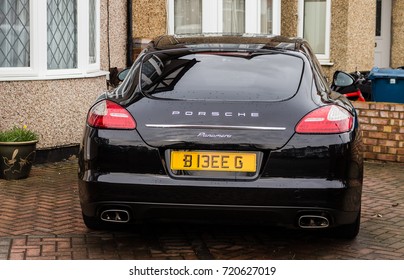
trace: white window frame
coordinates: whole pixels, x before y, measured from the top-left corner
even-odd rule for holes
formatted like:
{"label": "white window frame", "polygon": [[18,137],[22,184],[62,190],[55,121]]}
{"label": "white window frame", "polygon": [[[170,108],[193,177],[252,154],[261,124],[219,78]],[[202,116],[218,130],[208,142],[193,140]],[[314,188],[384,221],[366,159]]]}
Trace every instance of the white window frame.
{"label": "white window frame", "polygon": [[[221,33],[223,29],[223,0],[202,0],[202,33]],[[246,0],[246,10],[245,33],[260,34],[261,32],[261,25],[260,21],[261,9],[260,0]],[[273,0],[273,30],[272,34],[279,35],[281,31],[281,0]],[[167,30],[168,34],[175,34],[174,30],[174,0],[168,0],[167,4],[168,22]]]}
{"label": "white window frame", "polygon": [[[99,71],[100,69],[100,12],[101,14],[100,7],[100,0],[95,0],[96,2],[96,55],[96,62],[94,63],[89,63],[89,34],[87,34],[87,38],[85,41],[87,44],[84,49],[87,49],[86,64],[88,64],[88,73],[93,72]],[[87,12],[83,13],[85,15],[84,17],[84,21],[85,19],[87,25],[86,30],[89,30],[89,3],[88,1],[87,8],[88,8]]]}
{"label": "white window frame", "polygon": [[[333,65],[330,61],[330,45],[331,23],[331,0],[326,0],[326,20],[325,33],[326,31],[325,40],[325,53],[323,54],[316,54],[317,58],[319,61],[321,65]],[[304,1],[306,0],[299,0],[298,7],[298,35],[299,37],[303,37],[304,27]]]}
{"label": "white window frame", "polygon": [[63,69],[51,70],[47,69],[47,0],[30,0],[30,67],[0,67],[0,81],[27,80],[40,80],[57,79],[80,78],[102,76],[108,73],[104,71],[100,71],[100,0],[96,0],[96,63],[90,64],[89,59],[89,2],[88,0],[77,0],[77,48],[78,52],[77,68],[73,69]]}
{"label": "white window frame", "polygon": [[34,64],[35,66],[36,62],[34,59],[34,54],[36,47],[31,39],[31,37],[35,38],[38,35],[36,31],[37,29],[37,24],[36,22],[31,15],[36,14],[38,9],[38,5],[33,5],[31,4],[32,0],[30,2],[29,14],[30,12],[30,27],[31,25],[29,37],[30,35],[30,66],[28,67],[0,67],[0,78],[7,77],[17,77],[32,76],[36,75]]}

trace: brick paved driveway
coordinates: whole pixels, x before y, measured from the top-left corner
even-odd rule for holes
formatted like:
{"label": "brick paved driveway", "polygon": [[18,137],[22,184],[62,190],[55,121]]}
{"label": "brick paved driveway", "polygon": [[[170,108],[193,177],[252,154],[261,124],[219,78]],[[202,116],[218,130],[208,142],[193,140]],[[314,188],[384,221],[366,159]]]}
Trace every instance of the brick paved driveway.
{"label": "brick paved driveway", "polygon": [[404,164],[396,164],[366,163],[362,211],[362,225],[360,235],[353,241],[338,240],[322,235],[314,235],[293,231],[286,231],[278,228],[237,226],[207,226],[176,224],[143,226],[120,232],[90,231],[83,224],[78,200],[76,172],[77,166],[75,160],[66,162],[35,166],[29,178],[25,180],[13,181],[0,180],[0,259],[162,259],[404,259]]}

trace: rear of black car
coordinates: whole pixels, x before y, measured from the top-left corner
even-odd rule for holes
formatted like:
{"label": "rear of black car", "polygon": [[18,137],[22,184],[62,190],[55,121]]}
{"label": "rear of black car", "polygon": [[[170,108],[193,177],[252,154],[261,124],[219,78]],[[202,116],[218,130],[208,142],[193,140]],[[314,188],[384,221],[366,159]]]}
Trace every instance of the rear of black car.
{"label": "rear of black car", "polygon": [[124,82],[114,91],[105,95],[90,109],[79,156],[79,191],[84,220],[89,227],[98,228],[111,224],[133,223],[148,220],[184,219],[194,221],[246,221],[308,229],[338,227],[345,236],[354,237],[359,229],[363,168],[357,119],[352,105],[342,97],[329,92],[316,63],[304,41],[295,42],[287,41],[277,47],[250,38],[247,45],[244,38],[200,38],[198,43],[182,42],[176,38],[176,44],[160,46],[157,40],[134,64]]}

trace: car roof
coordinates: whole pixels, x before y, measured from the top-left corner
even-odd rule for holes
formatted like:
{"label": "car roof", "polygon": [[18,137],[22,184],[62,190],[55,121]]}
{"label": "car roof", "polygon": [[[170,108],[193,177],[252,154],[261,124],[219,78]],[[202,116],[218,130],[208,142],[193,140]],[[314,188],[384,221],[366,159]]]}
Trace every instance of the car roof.
{"label": "car roof", "polygon": [[185,35],[165,35],[157,37],[149,43],[149,48],[156,50],[163,50],[183,48],[232,48],[255,49],[273,49],[295,51],[301,50],[301,46],[307,43],[303,38],[291,38],[282,36],[251,34],[215,34]]}

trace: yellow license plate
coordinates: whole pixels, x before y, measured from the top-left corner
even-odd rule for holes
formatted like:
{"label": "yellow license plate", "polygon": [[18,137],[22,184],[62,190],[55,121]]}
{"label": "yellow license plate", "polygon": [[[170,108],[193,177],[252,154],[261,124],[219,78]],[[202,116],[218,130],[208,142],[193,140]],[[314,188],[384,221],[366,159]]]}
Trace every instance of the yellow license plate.
{"label": "yellow license plate", "polygon": [[171,170],[178,170],[201,171],[217,171],[240,172],[256,172],[256,153],[252,153],[219,152],[214,151],[171,151]]}

